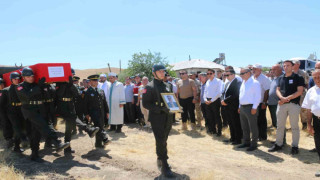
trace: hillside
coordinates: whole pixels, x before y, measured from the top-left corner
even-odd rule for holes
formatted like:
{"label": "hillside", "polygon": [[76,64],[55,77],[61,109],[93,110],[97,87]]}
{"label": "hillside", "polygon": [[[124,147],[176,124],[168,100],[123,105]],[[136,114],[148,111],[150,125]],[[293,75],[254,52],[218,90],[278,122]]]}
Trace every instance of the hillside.
{"label": "hillside", "polygon": [[[85,79],[90,75],[104,73],[108,74],[109,72],[109,68],[102,68],[98,69],[85,69],[83,70],[75,69],[76,76],[79,76],[81,80],[84,79]],[[111,67],[111,71],[116,73],[118,74],[120,73],[120,69],[119,68],[115,68]]]}

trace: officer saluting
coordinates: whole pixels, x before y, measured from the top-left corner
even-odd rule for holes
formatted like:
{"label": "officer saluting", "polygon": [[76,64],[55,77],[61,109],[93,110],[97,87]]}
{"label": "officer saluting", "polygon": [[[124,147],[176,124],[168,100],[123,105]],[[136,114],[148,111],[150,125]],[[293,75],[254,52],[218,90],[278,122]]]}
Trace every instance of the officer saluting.
{"label": "officer saluting", "polygon": [[34,83],[34,74],[32,68],[27,67],[22,70],[22,75],[24,79],[24,82],[18,85],[17,89],[16,87],[17,94],[22,104],[21,109],[24,117],[27,121],[27,124],[32,127],[27,129],[31,132],[27,134],[31,133],[30,144],[32,152],[31,160],[39,162],[41,160],[38,154],[41,136],[42,135],[47,138],[50,138],[52,142],[55,145],[57,153],[71,145],[68,143],[62,143],[58,138],[57,134],[53,128],[49,126],[46,120],[44,119],[45,115],[45,110],[43,104],[41,87],[43,87],[45,82],[45,78],[40,79],[38,84]]}
{"label": "officer saluting", "polygon": [[98,84],[99,75],[92,75],[87,78],[90,80],[90,85],[91,85],[87,90],[85,94],[84,101],[84,113],[89,122],[91,118],[91,120],[94,124],[95,127],[99,127],[99,131],[96,135],[96,140],[95,147],[98,148],[104,148],[104,145],[107,145],[109,142],[106,131],[105,131],[103,127],[104,125],[104,116],[108,116],[109,110],[108,106],[106,102],[106,98],[103,90],[99,88],[97,88]]}
{"label": "officer saluting", "polygon": [[149,120],[151,123],[152,129],[155,137],[156,143],[156,152],[158,157],[157,162],[158,168],[161,169],[161,173],[166,177],[171,178],[175,177],[174,173],[171,170],[169,165],[167,161],[168,157],[167,152],[167,142],[168,136],[172,126],[173,118],[173,114],[169,112],[169,109],[165,105],[161,97],[161,93],[171,93],[170,85],[162,81],[165,76],[165,72],[166,68],[162,65],[154,65],[152,69],[152,73],[155,79],[149,83],[145,88],[142,99],[142,103],[144,107],[149,110]]}

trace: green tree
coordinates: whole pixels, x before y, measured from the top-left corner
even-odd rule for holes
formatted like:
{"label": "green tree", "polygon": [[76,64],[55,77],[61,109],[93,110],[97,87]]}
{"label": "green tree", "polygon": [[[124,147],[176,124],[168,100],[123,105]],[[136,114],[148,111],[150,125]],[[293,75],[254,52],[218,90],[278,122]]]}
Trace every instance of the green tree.
{"label": "green tree", "polygon": [[172,71],[170,65],[169,65],[166,57],[162,57],[160,52],[156,52],[152,53],[149,49],[148,53],[141,53],[143,52],[136,53],[132,55],[132,59],[130,60],[129,61],[127,70],[127,74],[131,76],[138,74],[138,73],[142,75],[142,76],[146,76],[150,79],[153,77],[152,72],[152,66],[155,64],[163,64],[169,70],[167,70],[170,75],[175,75],[174,71]]}

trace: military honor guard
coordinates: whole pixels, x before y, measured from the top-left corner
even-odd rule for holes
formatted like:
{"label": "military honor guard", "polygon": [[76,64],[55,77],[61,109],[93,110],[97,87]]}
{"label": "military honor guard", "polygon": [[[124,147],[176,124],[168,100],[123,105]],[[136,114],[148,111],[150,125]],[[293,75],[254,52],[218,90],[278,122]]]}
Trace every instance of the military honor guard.
{"label": "military honor guard", "polygon": [[108,137],[106,132],[103,127],[104,125],[104,117],[109,115],[109,109],[107,104],[105,95],[103,90],[99,88],[97,88],[98,84],[99,75],[92,75],[87,78],[90,80],[90,85],[91,85],[87,90],[84,97],[84,113],[86,117],[88,120],[93,122],[94,126],[99,128],[99,130],[97,134],[96,135],[96,140],[95,147],[98,148],[102,148],[109,143]]}

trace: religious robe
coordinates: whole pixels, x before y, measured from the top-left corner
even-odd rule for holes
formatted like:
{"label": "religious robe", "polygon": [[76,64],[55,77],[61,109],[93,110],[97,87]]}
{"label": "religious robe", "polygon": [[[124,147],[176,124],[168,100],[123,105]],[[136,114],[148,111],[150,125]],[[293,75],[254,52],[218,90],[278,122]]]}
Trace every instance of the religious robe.
{"label": "religious robe", "polygon": [[120,109],[120,104],[126,104],[124,88],[123,84],[120,82],[116,81],[113,83],[109,83],[108,85],[107,100],[109,108],[109,124],[112,125],[119,125],[124,123],[124,113],[123,111],[124,107],[121,107]]}

